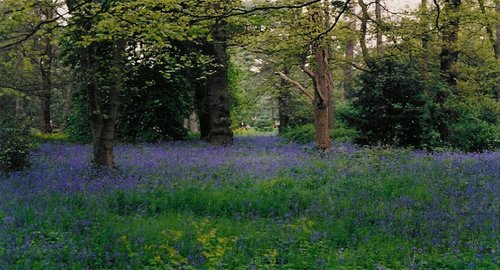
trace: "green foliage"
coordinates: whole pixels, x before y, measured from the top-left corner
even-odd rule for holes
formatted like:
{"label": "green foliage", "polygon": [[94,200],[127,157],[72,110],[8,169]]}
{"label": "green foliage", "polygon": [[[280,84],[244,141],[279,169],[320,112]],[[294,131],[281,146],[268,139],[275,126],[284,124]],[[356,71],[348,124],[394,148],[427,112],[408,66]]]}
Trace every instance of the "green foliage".
{"label": "green foliage", "polygon": [[252,126],[258,131],[267,132],[272,131],[274,128],[274,120],[271,116],[271,115],[266,113],[262,113],[262,114],[256,116],[256,118],[254,121]]}
{"label": "green foliage", "polygon": [[352,106],[346,111],[340,112],[340,116],[359,131],[356,141],[362,144],[375,145],[379,144],[426,149],[432,149],[453,148],[469,152],[474,151],[493,150],[499,147],[498,119],[499,111],[498,104],[487,96],[476,95],[464,93],[458,95],[439,83],[430,78],[424,81],[418,66],[401,56],[398,57],[387,55],[374,62],[375,66],[371,72],[364,72],[359,77],[359,86],[354,95]]}
{"label": "green foliage", "polygon": [[231,127],[235,128],[239,127],[241,123],[247,122],[247,113],[248,107],[245,93],[241,85],[242,80],[244,77],[243,71],[231,62],[230,61],[228,69],[228,86],[230,94],[229,106],[230,110],[231,120]]}
{"label": "green foliage", "polygon": [[[308,155],[303,164],[287,168],[278,176],[269,179],[255,178],[253,173],[236,179],[223,168],[212,171],[220,177],[199,180],[183,178],[168,182],[168,187],[163,187],[154,173],[140,180],[140,185],[129,189],[105,190],[96,193],[81,191],[65,194],[51,192],[30,194],[34,199],[27,200],[23,197],[8,200],[0,209],[0,219],[4,222],[0,236],[0,262],[10,268],[123,269],[375,269],[383,267],[389,269],[466,269],[473,265],[480,269],[498,269],[498,258],[496,251],[498,236],[494,211],[498,205],[490,186],[496,187],[495,168],[487,166],[494,164],[489,156],[446,154],[442,156],[415,154],[409,151],[377,148],[366,148],[350,154],[339,151],[331,159]],[[479,171],[479,175],[470,179],[463,177]],[[464,214],[455,214],[458,208]],[[265,150],[272,157],[274,152]]]}
{"label": "green foliage", "polygon": [[32,133],[33,139],[41,143],[52,142],[68,142],[69,140],[67,134],[63,133],[55,133],[45,134],[41,132],[38,130],[33,130]]}
{"label": "green foliage", "polygon": [[354,98],[350,111],[343,114],[348,123],[359,131],[359,135],[356,141],[362,144],[376,145],[380,144],[405,147],[428,148],[442,144],[442,138],[437,130],[438,122],[443,120],[445,115],[444,111],[439,111],[437,106],[433,103],[434,97],[446,90],[437,83],[432,84],[423,80],[423,76],[416,65],[408,59],[387,55],[374,62],[375,67],[369,72],[363,72],[359,77],[359,86],[353,94]]}
{"label": "green foliage", "polygon": [[292,142],[303,144],[313,142],[315,139],[315,129],[313,124],[308,124],[306,125],[289,128],[284,130],[280,135],[282,137],[289,141],[294,141]]}
{"label": "green foliage", "polygon": [[91,132],[90,126],[88,120],[88,107],[85,94],[84,93],[84,89],[80,88],[78,92],[75,93],[71,102],[72,106],[72,111],[68,118],[68,124],[64,132],[67,134],[68,141],[72,142],[85,143],[89,143],[92,141]]}
{"label": "green foliage", "polygon": [[30,137],[29,130],[18,122],[18,120],[2,116],[0,119],[0,173],[11,172],[26,169],[30,166],[30,153],[33,147]]}
{"label": "green foliage", "polygon": [[184,119],[189,116],[192,101],[190,76],[187,74],[188,70],[179,71],[166,77],[162,71],[172,67],[168,65],[160,65],[151,67],[143,67],[136,72],[127,74],[127,79],[120,98],[121,104],[117,121],[117,136],[119,140],[137,142],[137,141],[148,142],[164,141],[175,139],[181,139],[187,137],[187,131],[183,126]]}
{"label": "green foliage", "polygon": [[450,146],[455,149],[459,149],[468,152],[477,152],[487,150],[493,150],[500,149],[500,126],[497,119],[500,117],[500,106],[492,99],[484,98],[470,98],[465,101],[457,101],[451,102],[452,105],[451,110],[456,117],[449,127],[450,131],[449,142]]}
{"label": "green foliage", "polygon": [[[300,126],[288,128],[283,132],[279,135],[289,141],[301,144],[304,144],[312,142],[315,140],[315,128],[313,124],[308,124]],[[343,122],[338,122],[336,128],[330,131],[330,138],[335,142],[353,142],[357,136],[357,131],[351,128],[348,128]]]}

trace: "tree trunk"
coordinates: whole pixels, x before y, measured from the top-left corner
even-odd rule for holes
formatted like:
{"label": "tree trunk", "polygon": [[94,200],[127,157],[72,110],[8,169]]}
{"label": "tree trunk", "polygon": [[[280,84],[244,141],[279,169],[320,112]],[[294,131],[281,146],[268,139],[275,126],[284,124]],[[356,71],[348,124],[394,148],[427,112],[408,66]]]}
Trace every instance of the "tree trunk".
{"label": "tree trunk", "polygon": [[[281,77],[279,92],[278,100],[279,122],[280,122],[278,131],[280,134],[284,132],[285,129],[289,127],[290,113],[291,108],[290,107],[291,95],[290,90],[288,86],[288,82]],[[285,67],[283,71],[284,74],[287,75],[289,74],[289,68]]]}
{"label": "tree trunk", "polygon": [[22,119],[23,113],[22,114],[23,108],[23,97],[19,96],[18,95],[15,99],[15,119],[19,120]]}
{"label": "tree trunk", "polygon": [[[495,58],[499,64],[496,66],[500,66],[500,23],[497,23],[495,27],[495,34],[490,24],[486,24],[486,29],[490,42],[493,47]],[[494,90],[497,101],[500,101],[500,75],[499,73],[495,81]],[[483,16],[487,16],[485,5],[483,0],[478,0],[479,6]],[[495,8],[496,15],[500,15],[500,1],[496,1]]]}
{"label": "tree trunk", "polygon": [[68,116],[70,115],[71,111],[71,101],[75,87],[73,83],[72,83],[66,87],[64,92],[63,99],[63,108],[62,115],[61,130],[63,130],[67,127],[68,123]]}
{"label": "tree trunk", "polygon": [[[97,167],[110,168],[114,168],[114,159],[113,150],[114,146],[115,124],[118,112],[119,93],[122,87],[123,80],[124,56],[126,41],[116,37],[113,43],[113,55],[110,68],[109,89],[109,95],[104,97],[97,82],[97,43],[92,43],[86,46],[80,45],[79,52],[82,79],[86,90],[89,113],[89,121],[92,133],[93,153],[93,164]],[[78,2],[71,0],[67,0],[66,3],[71,14],[75,19],[75,24],[81,28],[79,35],[82,36],[91,33],[93,21],[89,19],[94,14],[85,14],[85,11],[80,13],[75,10]]]}
{"label": "tree trunk", "polygon": [[189,124],[190,122],[189,130],[192,132],[199,132],[198,124],[197,121],[197,117],[198,119],[196,112],[193,111],[190,115],[189,118]]}
{"label": "tree trunk", "polygon": [[381,25],[382,23],[381,6],[380,0],[375,0],[375,6],[376,26],[376,43],[377,53],[379,53],[379,55],[382,51],[382,47],[383,39]]}
{"label": "tree trunk", "polygon": [[[52,34],[48,32],[42,39],[44,43],[44,52],[40,60],[40,67],[41,73],[43,80],[43,89],[40,95],[40,103],[41,107],[40,110],[40,130],[44,133],[52,133],[51,120],[51,112],[50,108],[51,102],[52,74],[53,51],[52,40]],[[41,8],[40,13],[44,15],[48,20],[53,20],[53,12],[52,7],[48,6],[49,7]]]}
{"label": "tree trunk", "polygon": [[334,84],[332,75],[330,70],[329,68],[327,72],[328,78],[328,87],[329,85],[328,95],[327,100],[328,98],[328,129],[331,130],[335,129],[336,125],[335,116],[335,112],[334,91],[334,87],[333,89]]}
{"label": "tree trunk", "polygon": [[[422,43],[422,47],[423,51],[422,56],[420,63],[420,68],[422,76],[422,79],[425,83],[428,79],[428,74],[429,69],[428,65],[429,61],[429,32],[428,34],[429,28],[429,23],[427,17],[423,17],[421,20],[421,26],[424,32],[421,39]],[[427,0],[421,0],[420,12],[422,16],[427,16],[428,11],[427,4]],[[424,84],[424,88],[423,90],[426,97],[430,96],[427,84]],[[427,105],[429,103],[426,103],[426,107]]]}
{"label": "tree trunk", "polygon": [[[499,21],[496,25],[496,37],[495,46],[495,56],[498,64],[499,62],[500,64],[500,23]],[[500,102],[500,74],[498,74],[495,86],[496,94],[497,101]],[[496,8],[495,8],[497,16],[500,16],[500,1],[497,0],[496,3]]]}
{"label": "tree trunk", "polygon": [[95,45],[92,44],[87,47],[80,49],[82,65],[85,79],[87,94],[87,98],[89,106],[89,121],[92,132],[93,148],[93,162],[96,167],[106,167],[110,168],[114,167],[114,160],[113,149],[114,145],[115,123],[117,117],[119,93],[122,83],[123,57],[122,55],[125,49],[125,43],[122,39],[114,42],[113,64],[111,79],[112,83],[110,89],[109,100],[105,109],[101,99],[101,93],[96,82],[96,72],[93,64],[95,59]]}
{"label": "tree trunk", "polygon": [[[94,154],[94,164],[99,167],[114,167],[114,159],[113,150],[114,146],[115,124],[118,113],[119,101],[119,93],[122,87],[123,80],[122,75],[124,62],[123,55],[126,44],[125,40],[117,39],[114,43],[111,76],[111,84],[107,111],[107,115],[104,111],[101,104],[100,114],[96,109],[91,117],[91,126],[93,134]],[[95,95],[100,95],[98,89],[94,87]]]}
{"label": "tree trunk", "polygon": [[329,58],[327,50],[321,46],[317,46],[314,49],[314,53],[316,65],[316,72],[314,103],[315,124],[317,145],[321,150],[327,150],[331,148],[331,142],[329,137],[328,118],[329,120],[328,109],[328,94],[332,89],[330,85],[328,59]]}
{"label": "tree trunk", "polygon": [[210,76],[207,82],[209,93],[208,97],[209,105],[210,133],[210,142],[214,145],[229,145],[233,144],[233,133],[230,127],[229,91],[228,84],[228,65],[229,57],[227,53],[227,37],[225,31],[225,26],[223,23],[216,26],[216,29],[214,35],[214,40],[209,44],[212,56],[214,57],[215,63],[214,74]]}
{"label": "tree trunk", "polygon": [[458,74],[455,67],[459,53],[457,49],[458,34],[459,28],[459,19],[456,15],[459,11],[461,3],[461,0],[446,0],[444,9],[443,10],[445,16],[450,17],[444,23],[442,31],[442,46],[440,56],[440,65],[441,75],[444,81],[453,89],[456,87]]}
{"label": "tree trunk", "polygon": [[358,0],[358,3],[361,9],[361,13],[360,20],[361,21],[360,28],[359,41],[362,55],[364,60],[366,64],[369,69],[373,69],[375,64],[373,59],[370,55],[368,49],[366,41],[366,37],[368,28],[368,22],[370,18],[369,16],[367,3],[366,5],[363,0]]}
{"label": "tree trunk", "polygon": [[210,131],[210,121],[208,105],[208,88],[205,80],[200,80],[195,82],[195,88],[196,108],[199,120],[200,139],[209,141]]}
{"label": "tree trunk", "polygon": [[50,133],[52,132],[51,123],[51,115],[50,111],[51,97],[50,92],[47,91],[47,89],[44,89],[44,93],[39,97],[40,101],[40,131],[45,134]]}

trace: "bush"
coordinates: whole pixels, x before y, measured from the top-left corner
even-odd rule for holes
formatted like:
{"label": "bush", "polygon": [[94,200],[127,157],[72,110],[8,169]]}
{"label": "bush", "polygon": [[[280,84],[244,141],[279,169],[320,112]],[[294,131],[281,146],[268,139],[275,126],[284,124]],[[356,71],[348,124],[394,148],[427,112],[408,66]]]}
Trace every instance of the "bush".
{"label": "bush", "polygon": [[88,119],[88,108],[84,89],[82,88],[74,94],[72,101],[72,112],[68,119],[68,125],[64,131],[67,135],[67,140],[71,142],[80,143],[92,143],[91,131]]}
{"label": "bush", "polygon": [[33,137],[35,140],[42,143],[47,142],[66,142],[70,139],[68,139],[68,135],[64,133],[54,133],[46,134],[42,133],[38,130],[34,130],[33,132],[32,130]]}
{"label": "bush", "polygon": [[289,141],[291,141],[297,143],[303,144],[311,142],[315,140],[315,129],[313,124],[307,124],[305,125],[286,129],[279,135]]}
{"label": "bush", "polygon": [[[300,144],[304,144],[315,141],[315,128],[313,124],[308,124],[301,126],[287,129],[279,135],[287,140]],[[330,138],[335,142],[353,142],[357,135],[357,131],[353,129],[346,127],[341,121],[334,130],[330,130]]]}
{"label": "bush", "polygon": [[0,173],[5,173],[22,170],[28,168],[30,165],[30,152],[34,146],[31,143],[29,132],[24,128],[14,121],[4,119],[0,119]]}
{"label": "bush", "polygon": [[450,136],[449,140],[451,145],[454,149],[459,149],[468,152],[479,152],[485,150],[493,150],[500,147],[500,136],[499,138],[500,128],[490,124],[480,119],[475,118],[471,116],[468,116],[461,119],[456,123],[451,125],[450,130]]}
{"label": "bush", "polygon": [[433,121],[438,118],[435,111],[436,107],[432,102],[433,98],[438,92],[446,90],[437,84],[432,85],[422,80],[422,76],[417,66],[408,60],[396,59],[388,55],[377,61],[371,72],[365,72],[360,75],[360,83],[354,94],[353,110],[348,122],[360,132],[357,142],[362,144],[375,145],[389,145],[406,147],[410,146],[418,148],[428,148],[440,143],[441,139],[436,130],[437,124]]}
{"label": "bush", "polygon": [[494,150],[500,148],[500,127],[497,121],[499,115],[500,109],[494,100],[483,98],[470,98],[463,101],[454,101],[450,103],[454,105],[450,109],[457,119],[450,123],[449,130],[449,143],[452,148],[461,150],[467,152],[478,152],[486,150]]}

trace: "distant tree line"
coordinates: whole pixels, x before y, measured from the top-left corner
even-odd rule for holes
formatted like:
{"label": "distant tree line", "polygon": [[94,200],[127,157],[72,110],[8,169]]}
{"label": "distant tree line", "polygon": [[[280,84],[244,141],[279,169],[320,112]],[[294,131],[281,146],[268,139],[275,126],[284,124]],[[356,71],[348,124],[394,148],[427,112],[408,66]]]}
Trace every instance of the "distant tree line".
{"label": "distant tree line", "polygon": [[186,138],[187,132],[182,123],[195,111],[198,118],[200,137],[215,145],[233,144],[233,128],[252,121],[264,111],[270,111],[269,117],[261,117],[273,128],[277,122],[281,133],[312,122],[318,149],[331,149],[331,134],[337,127],[354,129],[352,140],[364,144],[384,144],[430,149],[453,147],[469,151],[499,148],[500,54],[500,5],[497,1],[473,0],[442,0],[429,3],[425,0],[414,10],[392,10],[381,1],[367,2],[363,0],[329,1],[317,0],[269,1],[205,0],[201,1],[149,0],[30,0],[21,2],[6,0],[0,3],[0,98],[10,106],[2,107],[2,114],[36,121],[30,124],[44,133],[63,130],[74,140],[93,143],[93,164],[114,167],[113,149],[115,141],[155,141]]}

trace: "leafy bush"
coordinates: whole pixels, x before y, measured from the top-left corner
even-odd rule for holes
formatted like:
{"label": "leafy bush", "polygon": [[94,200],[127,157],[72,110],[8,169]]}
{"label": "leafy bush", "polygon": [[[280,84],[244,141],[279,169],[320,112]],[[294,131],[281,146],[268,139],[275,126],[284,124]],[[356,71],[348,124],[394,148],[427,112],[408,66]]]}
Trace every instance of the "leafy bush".
{"label": "leafy bush", "polygon": [[499,115],[500,109],[494,100],[473,98],[475,99],[470,98],[464,101],[455,101],[450,103],[454,105],[450,109],[456,117],[456,120],[451,123],[449,127],[449,143],[452,148],[462,150],[468,152],[478,152],[486,150],[494,150],[500,148],[500,127],[497,121]]}
{"label": "leafy bush", "polygon": [[[302,126],[290,128],[287,129],[279,135],[287,140],[300,144],[304,144],[315,141],[315,128],[313,124],[308,124]],[[330,138],[335,142],[351,142],[355,139],[357,135],[357,131],[353,129],[349,128],[342,123],[338,123],[337,127],[330,131]]]}
{"label": "leafy bush", "polygon": [[305,125],[286,129],[279,135],[289,141],[294,141],[292,142],[303,144],[311,142],[315,140],[315,129],[313,124],[307,124]]}
{"label": "leafy bush", "polygon": [[183,126],[185,118],[189,117],[192,98],[190,89],[191,85],[190,76],[187,70],[180,70],[170,77],[165,75],[162,71],[171,68],[170,66],[160,65],[153,67],[142,67],[135,72],[128,74],[122,93],[121,91],[119,114],[117,120],[117,136],[121,141],[136,142],[149,142],[166,141],[174,139],[182,139],[187,137],[187,131]]}
{"label": "leafy bush", "polygon": [[428,148],[441,143],[440,133],[436,131],[438,126],[436,119],[443,119],[437,111],[437,107],[432,101],[434,97],[447,90],[438,84],[431,84],[422,80],[422,75],[416,65],[407,59],[395,59],[389,55],[377,61],[371,72],[364,72],[359,76],[360,83],[358,89],[353,93],[354,97],[352,114],[347,118],[350,124],[360,132],[357,142],[362,144],[375,145],[412,146],[418,148]]}
{"label": "leafy bush", "polygon": [[67,135],[68,141],[73,142],[84,143],[88,143],[92,142],[90,124],[89,126],[87,110],[88,110],[86,98],[84,93],[84,89],[81,89],[74,94],[72,101],[72,112],[68,119],[68,125],[64,131]]}
{"label": "leafy bush", "polygon": [[30,160],[29,155],[33,147],[31,143],[29,132],[14,120],[6,119],[0,119],[0,172],[11,172],[25,169],[30,166]]}
{"label": "leafy bush", "polygon": [[490,124],[480,119],[471,116],[467,116],[460,119],[460,121],[450,126],[450,138],[449,138],[451,146],[456,149],[460,149],[467,152],[477,152],[485,150],[491,150],[500,147],[500,136],[499,138],[500,128]]}

